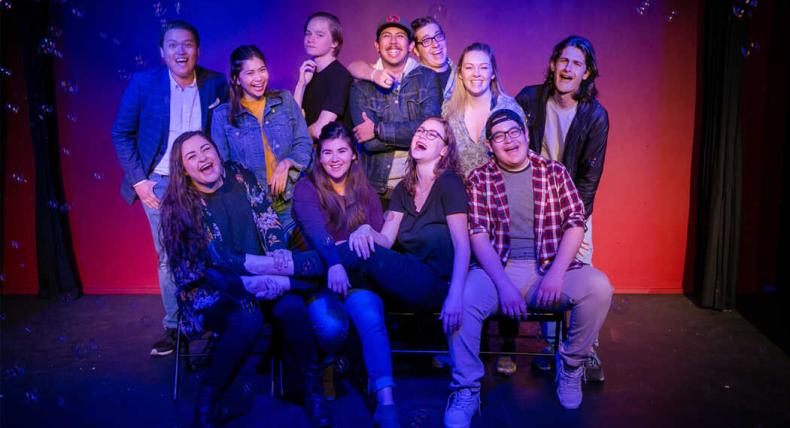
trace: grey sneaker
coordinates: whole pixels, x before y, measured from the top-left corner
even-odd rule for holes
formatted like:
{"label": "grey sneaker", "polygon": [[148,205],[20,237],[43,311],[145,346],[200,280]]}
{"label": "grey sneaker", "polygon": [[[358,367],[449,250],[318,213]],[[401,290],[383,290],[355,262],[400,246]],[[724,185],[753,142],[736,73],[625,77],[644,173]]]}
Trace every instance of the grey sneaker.
{"label": "grey sneaker", "polygon": [[557,386],[556,393],[561,405],[566,409],[577,409],[580,405],[582,401],[582,379],[584,375],[584,367],[582,366],[572,370],[566,368],[559,354],[558,353],[556,363],[556,380]]}
{"label": "grey sneaker", "polygon": [[463,388],[452,393],[449,398],[444,417],[444,422],[445,428],[468,428],[471,424],[473,418],[480,410],[480,396],[479,392],[475,392],[468,388]]}
{"label": "grey sneaker", "polygon": [[599,355],[593,350],[585,361],[583,365],[584,369],[584,382],[604,382],[604,378],[605,379],[603,370],[601,366],[601,361]]}

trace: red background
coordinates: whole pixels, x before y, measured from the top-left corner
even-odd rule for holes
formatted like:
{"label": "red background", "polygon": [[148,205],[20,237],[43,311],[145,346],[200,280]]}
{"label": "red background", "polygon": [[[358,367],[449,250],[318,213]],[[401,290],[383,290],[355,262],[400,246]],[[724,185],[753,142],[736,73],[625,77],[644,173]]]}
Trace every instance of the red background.
{"label": "red background", "polygon": [[[55,39],[64,56],[56,61],[56,78],[77,81],[79,89],[76,94],[58,90],[57,106],[61,144],[71,155],[62,155],[64,181],[79,272],[86,293],[158,293],[155,256],[148,223],[139,202],[129,207],[118,194],[121,172],[110,138],[110,129],[125,82],[119,75],[159,63],[157,43],[160,19],[187,19],[201,31],[201,65],[227,73],[229,52],[243,43],[257,43],[268,57],[272,87],[293,90],[299,64],[305,59],[301,38],[304,19],[315,10],[333,11],[343,22],[345,45],[339,59],[345,63],[358,59],[374,60],[373,40],[376,22],[384,15],[403,13],[408,18],[437,13],[447,35],[451,57],[455,60],[463,47],[478,40],[493,45],[506,91],[513,96],[523,85],[541,82],[553,44],[572,33],[589,37],[598,52],[600,100],[609,112],[611,126],[605,170],[596,202],[594,223],[595,265],[607,273],[619,293],[681,293],[686,252],[692,151],[694,135],[697,53],[698,9],[696,2],[652,1],[645,16],[636,13],[637,1],[468,1],[441,2],[408,0],[394,4],[374,2],[291,1],[278,5],[249,1],[220,6],[208,1],[160,2],[167,10],[163,13],[145,2],[109,2],[80,9],[82,18],[75,17],[68,5],[53,10],[62,36]],[[21,106],[18,114],[5,111],[7,124],[4,205],[3,293],[20,294],[37,292],[34,217],[34,169],[21,71],[4,80],[7,102]],[[12,172],[24,175],[29,182],[20,184],[11,179]],[[5,67],[21,70],[21,64],[10,62]],[[678,13],[669,23],[666,18],[673,9]],[[4,54],[14,59],[12,46]],[[77,115],[74,123],[66,115]]]}

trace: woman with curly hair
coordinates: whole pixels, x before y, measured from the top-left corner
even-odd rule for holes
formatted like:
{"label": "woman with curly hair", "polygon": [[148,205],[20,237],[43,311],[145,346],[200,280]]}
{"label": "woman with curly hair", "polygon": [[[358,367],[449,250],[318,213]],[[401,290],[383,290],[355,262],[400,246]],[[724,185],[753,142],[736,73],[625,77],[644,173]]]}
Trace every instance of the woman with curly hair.
{"label": "woman with curly hair", "polygon": [[170,160],[170,181],[162,202],[162,241],[178,291],[182,330],[189,336],[199,335],[204,328],[221,333],[206,374],[202,379],[195,410],[195,426],[212,426],[216,423],[218,402],[251,349],[263,326],[263,317],[256,299],[271,300],[271,312],[283,331],[289,355],[303,374],[306,409],[317,426],[326,426],[331,423],[327,406],[323,398],[316,339],[302,294],[310,294],[315,288],[312,284],[295,278],[294,271],[313,273],[322,271],[323,267],[314,265],[314,258],[304,258],[301,253],[290,254],[285,248],[282,225],[252,173],[235,162],[222,163],[215,144],[203,132],[187,132],[178,137],[172,145]]}

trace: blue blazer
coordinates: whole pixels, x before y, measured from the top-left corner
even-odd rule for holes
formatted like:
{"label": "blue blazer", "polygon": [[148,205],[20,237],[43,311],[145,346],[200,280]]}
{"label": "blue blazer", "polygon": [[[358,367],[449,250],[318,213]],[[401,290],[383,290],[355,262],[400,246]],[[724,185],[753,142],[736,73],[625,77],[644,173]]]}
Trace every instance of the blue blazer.
{"label": "blue blazer", "polygon": [[[121,196],[131,205],[137,197],[132,185],[148,178],[164,154],[167,147],[170,119],[170,82],[167,69],[164,65],[134,74],[122,97],[112,129],[112,140],[124,174],[121,189]],[[228,97],[228,86],[224,75],[201,67],[196,67],[196,77],[200,97],[202,130],[208,132],[210,110],[226,101]]]}

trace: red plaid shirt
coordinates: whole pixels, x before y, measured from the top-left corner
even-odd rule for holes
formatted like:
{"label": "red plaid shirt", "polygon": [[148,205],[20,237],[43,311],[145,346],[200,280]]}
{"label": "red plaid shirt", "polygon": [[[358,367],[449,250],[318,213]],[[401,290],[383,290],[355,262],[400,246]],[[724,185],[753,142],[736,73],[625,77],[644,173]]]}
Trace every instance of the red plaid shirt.
{"label": "red plaid shirt", "polygon": [[[534,203],[534,221],[536,252],[541,272],[545,272],[555,258],[564,231],[572,227],[585,227],[585,218],[584,205],[568,172],[560,163],[543,158],[529,150],[528,158],[531,165]],[[494,159],[471,171],[467,180],[467,192],[469,196],[468,214],[470,234],[488,233],[493,247],[500,257],[502,264],[506,263],[510,254],[509,226],[510,222],[510,206],[508,202],[504,179]],[[583,263],[575,259],[568,269],[580,268]]]}

